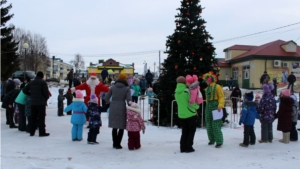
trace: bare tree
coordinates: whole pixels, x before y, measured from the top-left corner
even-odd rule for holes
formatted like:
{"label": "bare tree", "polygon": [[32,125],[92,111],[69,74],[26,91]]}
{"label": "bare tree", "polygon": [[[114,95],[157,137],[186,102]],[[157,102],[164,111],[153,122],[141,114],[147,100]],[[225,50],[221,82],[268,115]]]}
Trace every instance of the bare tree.
{"label": "bare tree", "polygon": [[[26,69],[28,70],[32,70],[36,72],[41,71],[45,72],[46,70],[47,64],[46,64],[49,57],[49,54],[45,37],[42,37],[42,35],[34,33],[33,35],[30,31],[24,31],[26,30],[20,28],[16,28],[14,31],[13,36],[14,34],[14,40],[19,42],[18,53],[19,51],[20,57],[20,70],[24,70],[25,66],[23,65],[26,65]],[[29,46],[28,49],[24,49],[22,45],[25,43],[28,43]]]}
{"label": "bare tree", "polygon": [[79,69],[83,69],[85,68],[84,64],[85,66],[85,63],[82,55],[78,54],[76,54],[73,60],[70,61],[71,64],[74,65],[75,71],[77,76],[77,72],[79,72]]}

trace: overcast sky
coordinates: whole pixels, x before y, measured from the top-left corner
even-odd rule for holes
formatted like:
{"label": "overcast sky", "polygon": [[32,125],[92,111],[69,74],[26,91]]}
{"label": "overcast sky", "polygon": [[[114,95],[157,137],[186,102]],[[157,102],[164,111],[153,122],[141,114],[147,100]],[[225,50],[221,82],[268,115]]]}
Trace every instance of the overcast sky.
{"label": "overcast sky", "polygon": [[[8,23],[12,23],[17,27],[36,33],[40,34],[47,39],[48,48],[51,56],[55,56],[61,58],[66,62],[72,60],[77,53],[83,55],[87,66],[92,62],[98,62],[99,59],[107,59],[112,58],[121,63],[135,63],[136,72],[142,73],[144,67],[143,63],[145,60],[153,72],[155,61],[157,66],[159,61],[158,50],[164,51],[165,47],[166,37],[174,32],[175,26],[175,15],[179,12],[175,9],[181,6],[180,0],[87,0],[83,1],[75,0],[8,0],[7,4],[12,3],[13,7],[10,13],[14,13],[14,18]],[[203,0],[199,3],[205,8],[202,13],[202,17],[207,21],[206,30],[210,32],[215,42],[222,40],[250,34],[300,22],[300,0],[228,0]],[[261,45],[278,39],[285,40],[293,40],[300,45],[300,24],[262,34],[245,38],[214,44],[218,58],[224,58],[223,49],[236,44],[251,45]],[[136,53],[131,55],[104,55],[107,54],[118,54],[120,53]],[[153,51],[142,55],[135,52]],[[161,63],[167,56],[162,54]]]}

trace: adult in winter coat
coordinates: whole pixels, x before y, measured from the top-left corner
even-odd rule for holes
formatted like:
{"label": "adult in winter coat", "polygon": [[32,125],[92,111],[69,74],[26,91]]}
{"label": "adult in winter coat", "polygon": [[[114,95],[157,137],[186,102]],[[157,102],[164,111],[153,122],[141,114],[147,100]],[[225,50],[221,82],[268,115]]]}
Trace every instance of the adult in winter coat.
{"label": "adult in winter coat", "polygon": [[[26,119],[25,110],[25,106],[27,103],[27,98],[28,96],[24,94],[22,90],[21,90],[15,101],[18,107],[19,113],[19,125],[18,127],[19,131],[26,131]],[[30,79],[26,79],[28,80],[27,82],[23,88],[30,82]]]}
{"label": "adult in winter coat", "polygon": [[242,94],[241,95],[241,91],[238,84],[237,84],[235,88],[233,90],[230,96],[230,97],[232,101],[233,110],[233,114],[237,114],[237,104],[239,100],[240,102],[240,100],[236,98],[241,98]]}
{"label": "adult in winter coat", "polygon": [[74,69],[71,69],[69,73],[67,74],[67,78],[69,82],[69,88],[73,87],[72,86],[74,75]]}
{"label": "adult in winter coat", "polygon": [[82,140],[83,126],[86,122],[85,114],[87,111],[87,107],[84,103],[82,91],[78,90],[76,92],[76,98],[74,98],[72,103],[63,110],[66,112],[67,112],[72,110],[73,112],[70,122],[73,124],[72,129],[72,134],[71,136],[73,141],[80,141]]}
{"label": "adult in winter coat", "polygon": [[220,85],[216,84],[217,80],[217,76],[212,72],[209,72],[203,75],[203,78],[209,86],[206,89],[206,97],[205,118],[207,130],[207,134],[209,139],[209,141],[208,145],[214,145],[216,142],[216,148],[220,148],[222,146],[223,142],[223,135],[221,130],[222,124],[222,119],[217,120],[213,120],[212,110],[218,110],[219,113],[223,107],[224,108],[225,101],[224,97],[224,93],[222,88]]}
{"label": "adult in winter coat", "polygon": [[186,84],[186,80],[183,76],[179,76],[176,80],[177,83],[175,91],[175,95],[174,95],[177,102],[178,108],[178,117],[180,118],[182,127],[182,132],[180,142],[180,149],[181,153],[185,153],[184,152],[188,153],[193,152],[195,151],[193,147],[194,136],[196,131],[197,111],[196,111],[199,107],[199,105],[195,103],[191,104],[189,104],[190,96],[190,91],[187,87]]}
{"label": "adult in winter coat", "polygon": [[298,111],[297,111],[299,106],[297,101],[297,97],[294,95],[289,96],[294,100],[293,108],[292,119],[292,129],[290,133],[290,141],[298,141],[298,133],[296,129],[298,117]]}
{"label": "adult in winter coat", "polygon": [[[2,108],[5,108],[6,110],[6,124],[9,125],[10,125],[10,114],[11,110],[9,109],[8,104],[13,92],[16,87],[17,86],[21,84],[19,83],[21,83],[19,79],[15,79],[13,80],[9,79],[6,83],[5,92],[4,96],[3,94]],[[8,94],[9,92],[10,94],[10,96],[6,98],[5,98]]]}
{"label": "adult in winter coat", "polygon": [[266,79],[270,79],[270,77],[265,70],[264,73],[261,77],[260,80],[260,84],[263,85],[265,83]]}
{"label": "adult in winter coat", "polygon": [[260,114],[261,130],[261,140],[259,140],[259,143],[267,143],[267,142],[271,143],[273,139],[273,127],[272,127],[274,119],[275,119],[276,105],[276,101],[273,94],[272,95],[271,91],[273,88],[272,84],[271,86],[265,84],[262,86],[263,90],[263,95],[260,101],[258,109],[258,113]]}
{"label": "adult in winter coat", "polygon": [[274,96],[277,96],[277,83],[278,85],[277,80],[277,76],[274,76],[273,80],[273,84],[274,88],[271,92]]}
{"label": "adult in winter coat", "polygon": [[256,138],[254,130],[254,125],[256,117],[258,120],[259,116],[257,112],[257,103],[253,101],[254,96],[252,91],[249,93],[245,93],[244,97],[244,101],[242,105],[242,115],[240,119],[239,124],[244,124],[244,136],[243,143],[238,144],[243,147],[248,147],[249,143],[249,139],[251,145],[254,145],[256,141]]}
{"label": "adult in winter coat", "polygon": [[146,76],[146,80],[148,84],[148,87],[152,87],[153,76],[151,72],[150,71],[149,69],[148,71],[145,76]]}
{"label": "adult in winter coat", "polygon": [[58,106],[57,109],[58,107],[57,114],[59,116],[64,116],[63,111],[64,113],[64,102],[63,102],[65,99],[64,94],[63,96],[64,89],[59,89],[58,92],[59,92],[57,100],[58,101],[57,106]]}
{"label": "adult in winter coat", "polygon": [[282,92],[279,105],[279,109],[276,115],[276,116],[278,119],[278,121],[277,130],[282,131],[283,135],[283,139],[279,140],[280,142],[285,143],[289,143],[290,139],[290,132],[292,128],[292,117],[294,100],[290,97],[290,90],[288,89],[286,89],[282,91]]}
{"label": "adult in winter coat", "polygon": [[144,76],[142,76],[139,83],[141,90],[141,94],[144,95],[146,90],[147,90],[147,81],[146,81]]}
{"label": "adult in winter coat", "polygon": [[291,87],[291,91],[293,94],[294,90],[294,84],[296,80],[296,78],[294,74],[293,73],[292,71],[291,74],[288,76],[287,81],[289,82],[287,90],[288,89]]}
{"label": "adult in winter coat", "polygon": [[[119,74],[118,79],[115,83],[110,89],[106,95],[105,98],[106,103],[110,103],[109,119],[109,123],[108,125],[111,129],[112,127],[112,132],[113,148],[120,149],[122,149],[121,143],[124,131],[125,128],[126,130],[126,105],[125,101],[127,101],[127,105],[131,99],[131,94],[130,89],[127,82],[127,76],[124,74]],[[112,100],[110,101],[111,96]]]}
{"label": "adult in winter coat", "polygon": [[30,114],[31,121],[30,132],[30,136],[34,136],[35,134],[35,130],[38,119],[39,135],[40,137],[49,136],[50,134],[46,132],[45,118],[46,112],[45,113],[48,97],[49,99],[49,94],[48,87],[47,83],[43,80],[44,75],[43,72],[39,71],[36,76],[36,78],[27,84],[23,89],[24,94],[29,95],[31,99],[31,116]]}
{"label": "adult in winter coat", "polygon": [[[103,82],[106,82],[106,78],[108,77],[108,70],[107,72],[106,67],[104,67],[103,71],[102,69],[101,75]],[[99,98],[98,97],[98,99],[99,99]]]}

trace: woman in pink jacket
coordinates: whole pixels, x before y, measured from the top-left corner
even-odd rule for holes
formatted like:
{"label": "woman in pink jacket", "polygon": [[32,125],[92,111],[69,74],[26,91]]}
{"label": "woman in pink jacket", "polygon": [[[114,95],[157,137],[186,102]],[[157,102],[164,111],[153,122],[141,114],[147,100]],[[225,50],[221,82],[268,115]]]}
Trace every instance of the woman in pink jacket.
{"label": "woman in pink jacket", "polygon": [[127,120],[126,129],[128,132],[128,149],[131,150],[138,149],[141,147],[140,140],[140,131],[142,130],[144,135],[145,129],[144,120],[142,119],[140,115],[140,111],[137,104],[133,102],[131,102],[128,104],[132,105],[127,107]]}
{"label": "woman in pink jacket", "polygon": [[201,104],[203,103],[203,99],[202,95],[200,91],[200,85],[199,87],[198,77],[195,75],[192,76],[188,75],[186,77],[186,86],[189,87],[190,91],[190,95],[189,104],[198,103],[196,104]]}

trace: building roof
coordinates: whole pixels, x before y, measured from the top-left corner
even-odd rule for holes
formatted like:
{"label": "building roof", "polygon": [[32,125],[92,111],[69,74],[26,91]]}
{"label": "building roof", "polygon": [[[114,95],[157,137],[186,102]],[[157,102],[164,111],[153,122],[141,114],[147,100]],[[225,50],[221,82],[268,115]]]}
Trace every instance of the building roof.
{"label": "building roof", "polygon": [[226,59],[219,59],[218,62],[218,66],[221,67],[230,67],[229,64],[224,60]]}
{"label": "building roof", "polygon": [[[110,67],[120,67],[129,68],[133,68],[132,64],[124,64],[120,63],[119,66],[113,66],[115,65],[109,66],[106,65],[105,67],[109,68]],[[98,63],[100,64],[93,64],[90,66],[88,67],[90,68],[94,67],[103,66],[103,63]]]}
{"label": "building roof", "polygon": [[289,43],[290,42],[294,42],[292,43],[296,44],[295,42],[291,41],[276,40],[276,41],[271,42],[263,45],[254,47],[249,51],[236,57],[229,60],[230,61],[239,59],[244,58],[250,56],[261,56],[272,57],[276,56],[281,57],[296,57],[294,58],[300,57],[300,46],[297,46],[296,52],[286,52],[281,46]]}
{"label": "building roof", "polygon": [[228,50],[244,50],[249,51],[254,48],[258,46],[243,45],[235,45],[233,46],[232,46],[223,50],[224,52]]}

